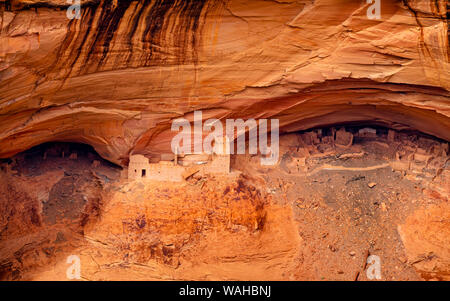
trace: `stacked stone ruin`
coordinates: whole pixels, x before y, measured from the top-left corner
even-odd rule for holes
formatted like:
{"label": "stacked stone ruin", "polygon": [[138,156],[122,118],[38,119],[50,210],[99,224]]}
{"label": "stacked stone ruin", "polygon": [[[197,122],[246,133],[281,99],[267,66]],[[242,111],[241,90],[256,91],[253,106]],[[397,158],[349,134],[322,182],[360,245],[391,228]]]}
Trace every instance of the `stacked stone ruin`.
{"label": "stacked stone ruin", "polygon": [[368,128],[364,128],[359,130],[354,134],[342,127],[337,130],[331,127],[329,135],[324,135],[322,129],[305,132],[297,135],[297,146],[295,150],[291,150],[292,159],[289,164],[289,168],[297,172],[308,172],[308,166],[318,164],[323,158],[338,155],[342,156],[342,152],[348,151],[347,156],[356,157],[364,155],[354,144],[354,139],[357,138],[361,141],[367,140],[386,148],[386,154],[394,154],[388,158],[391,168],[395,171],[401,172],[405,175],[409,175],[416,178],[434,179],[436,176],[445,177],[450,173],[449,164],[449,144],[445,142],[439,142],[431,138],[419,137],[415,135],[388,130],[386,134],[378,133],[376,129]]}
{"label": "stacked stone ruin", "polygon": [[174,160],[170,160],[166,155],[163,160],[156,163],[150,163],[150,159],[140,154],[130,155],[128,170],[128,180],[151,180],[162,181],[179,182],[186,178],[186,174],[191,174],[196,173],[201,175],[214,174],[226,174],[230,173],[230,148],[228,139],[226,137],[223,139],[216,139],[212,154],[180,154],[176,153],[171,156]]}

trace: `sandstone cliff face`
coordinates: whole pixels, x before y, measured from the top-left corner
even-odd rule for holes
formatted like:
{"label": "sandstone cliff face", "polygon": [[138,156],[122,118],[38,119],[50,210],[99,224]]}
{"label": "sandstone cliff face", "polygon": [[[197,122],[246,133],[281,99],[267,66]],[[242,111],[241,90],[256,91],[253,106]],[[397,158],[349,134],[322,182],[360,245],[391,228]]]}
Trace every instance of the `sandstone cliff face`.
{"label": "sandstone cliff face", "polygon": [[[69,19],[66,14],[68,6],[65,0],[10,0],[0,2],[0,154],[0,165],[0,279],[65,279],[68,255],[78,254],[83,262],[83,279],[105,280],[185,280],[367,280],[365,269],[369,253],[382,258],[384,280],[449,279],[449,194],[450,88],[447,2],[443,0],[381,0],[381,19],[368,19],[366,0],[81,0],[81,19]],[[223,178],[198,176],[178,184],[126,182],[118,167],[102,159],[87,146],[49,143],[30,149],[45,142],[73,142],[90,144],[103,158],[126,167],[130,152],[151,155],[152,160],[170,151],[171,122],[180,116],[192,120],[194,111],[203,110],[203,118],[279,118],[282,134],[321,127],[317,130],[281,136],[279,165],[262,167],[258,156],[247,155],[232,157],[232,174]],[[356,138],[360,127],[378,125],[398,130],[413,129],[448,141],[377,128],[377,137]]]}
{"label": "sandstone cliff face", "polygon": [[437,276],[442,280],[449,280],[449,269],[450,263],[448,259],[450,258],[448,243],[448,239],[450,232],[450,226],[444,221],[448,219],[450,211],[448,203],[444,203],[437,206],[429,206],[425,209],[419,210],[409,217],[404,225],[400,225],[398,230],[405,246],[409,262],[418,270],[425,279],[429,279]]}
{"label": "sandstone cliff face", "polygon": [[38,146],[0,162],[0,280],[67,280],[68,256],[79,256],[82,280],[369,280],[367,259],[371,254],[380,257],[381,280],[449,280],[450,228],[448,203],[450,187],[449,144],[429,137],[398,132],[379,127],[374,135],[361,134],[358,125],[339,129],[325,128],[280,136],[280,163],[275,166],[261,166],[259,155],[237,155],[232,157],[231,174],[201,174],[187,168],[183,182],[163,182],[152,179],[124,179],[125,171],[98,156],[89,146],[77,144],[49,143]]}
{"label": "sandstone cliff face", "polygon": [[381,124],[398,129],[410,128],[450,140],[450,118],[447,2],[443,1],[410,0],[398,1],[381,1],[381,20],[369,20],[366,15],[368,3],[356,0],[310,0],[260,1],[256,0],[148,1],[82,1],[81,18],[70,20],[66,17],[66,3],[61,0],[15,0],[2,3],[0,46],[0,157],[7,157],[41,143],[49,141],[71,141],[91,144],[105,159],[124,165],[131,151],[149,154],[159,154],[170,151],[171,121],[179,117],[191,118],[194,110],[203,110],[205,118],[279,118],[283,132],[347,122],[360,122]]}

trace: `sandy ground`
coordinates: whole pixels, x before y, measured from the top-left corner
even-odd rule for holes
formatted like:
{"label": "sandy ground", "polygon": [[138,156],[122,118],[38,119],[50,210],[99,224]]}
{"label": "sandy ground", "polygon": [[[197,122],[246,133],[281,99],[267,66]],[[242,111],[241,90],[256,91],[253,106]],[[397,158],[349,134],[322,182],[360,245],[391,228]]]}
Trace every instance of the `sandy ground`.
{"label": "sandy ground", "polygon": [[[319,140],[308,145],[301,134],[282,136],[280,162],[276,167],[261,167],[258,156],[242,156],[233,158],[233,173],[224,176],[192,177],[181,183],[155,182],[130,182],[124,179],[121,170],[98,157],[92,150],[73,145],[72,150],[48,145],[51,150],[44,160],[45,147],[18,156],[2,163],[0,190],[1,219],[0,228],[0,278],[14,280],[67,280],[68,256],[75,255],[80,259],[82,280],[367,280],[367,257],[374,255],[380,258],[381,280],[437,280],[450,279],[450,232],[448,194],[448,153],[435,154],[422,169],[414,168],[404,171],[393,168],[393,162],[412,157],[417,167],[421,164],[414,155],[426,140],[400,138],[389,144],[384,134],[371,139],[356,139],[351,146],[341,147]],[[442,142],[436,142],[429,148],[433,153]],[[441,168],[434,168],[433,160],[438,160]],[[412,148],[412,156],[401,150]],[[77,157],[68,158],[76,151]]]}

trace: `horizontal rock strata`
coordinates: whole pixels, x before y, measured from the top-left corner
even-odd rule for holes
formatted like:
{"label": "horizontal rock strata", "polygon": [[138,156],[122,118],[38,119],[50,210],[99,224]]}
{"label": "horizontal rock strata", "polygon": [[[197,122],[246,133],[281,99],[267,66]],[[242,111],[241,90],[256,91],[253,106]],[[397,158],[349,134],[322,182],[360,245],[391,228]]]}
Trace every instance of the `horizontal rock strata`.
{"label": "horizontal rock strata", "polygon": [[5,158],[39,144],[50,141],[69,141],[91,144],[106,160],[125,165],[131,152],[157,156],[170,151],[171,122],[178,117],[192,118],[192,111],[203,110],[204,118],[279,118],[282,131],[286,132],[350,122],[380,124],[397,129],[415,129],[450,141],[450,118],[447,1],[381,1],[381,19],[368,20],[366,1],[309,0],[263,1],[254,0],[198,1],[81,1],[81,19],[67,19],[65,0],[15,0],[1,3],[0,66],[0,157]]}

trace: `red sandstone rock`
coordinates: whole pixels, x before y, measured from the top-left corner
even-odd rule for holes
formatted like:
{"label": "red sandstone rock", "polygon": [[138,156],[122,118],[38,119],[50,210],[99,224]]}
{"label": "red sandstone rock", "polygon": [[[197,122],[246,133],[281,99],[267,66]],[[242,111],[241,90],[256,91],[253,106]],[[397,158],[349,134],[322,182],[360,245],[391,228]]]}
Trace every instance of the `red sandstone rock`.
{"label": "red sandstone rock", "polygon": [[[7,157],[46,141],[73,141],[91,144],[105,159],[125,165],[131,152],[153,155],[170,152],[171,121],[180,116],[191,118],[193,110],[204,110],[204,117],[279,118],[283,131],[302,130],[323,125],[346,122],[378,122],[398,129],[411,128],[446,139],[450,139],[449,74],[447,26],[445,1],[383,1],[381,20],[369,20],[366,15],[368,5],[361,1],[239,1],[192,1],[183,7],[164,3],[145,7],[141,1],[95,1],[89,6],[83,7],[81,20],[67,20],[65,10],[55,9],[63,0],[14,0],[11,9],[2,13],[0,43],[0,157]],[[36,4],[36,9],[25,8],[25,4]]]}
{"label": "red sandstone rock", "polygon": [[419,210],[410,216],[403,225],[399,226],[398,230],[406,250],[409,262],[427,279],[431,279],[450,280],[450,271],[450,228],[449,217],[450,209],[448,205],[444,203],[438,206],[431,206]]}
{"label": "red sandstone rock", "polygon": [[[47,141],[67,141],[91,144],[107,160],[126,166],[130,154],[143,154],[153,158],[167,157],[173,132],[169,129],[173,120],[182,117],[193,120],[193,111],[202,109],[204,118],[279,118],[282,133],[347,124],[382,125],[399,130],[417,130],[450,141],[450,88],[447,8],[445,1],[383,1],[381,20],[368,20],[364,1],[310,1],[216,0],[185,1],[181,6],[172,1],[116,1],[83,1],[81,20],[67,20],[63,0],[13,0],[10,7],[0,2],[0,158],[6,158]],[[425,279],[449,279],[448,202],[450,175],[448,167],[449,144],[409,138],[410,134],[389,131],[387,137],[368,131],[357,138],[375,141],[364,152],[361,145],[352,145],[352,134],[332,128],[326,132],[321,129],[293,135],[279,144],[292,154],[287,176],[277,170],[251,166],[259,158],[235,158],[235,166],[265,189],[259,190],[241,181],[220,177],[178,185],[116,182],[118,171],[82,154],[75,156],[64,146],[52,148],[21,169],[22,156],[0,166],[0,278],[51,279],[65,277],[65,252],[78,251],[83,262],[83,276],[94,279],[238,279],[249,280],[336,279],[364,279],[364,262],[372,245],[385,252],[383,273],[403,279],[419,279],[411,266]],[[358,184],[365,179],[364,172],[368,179],[378,172],[378,189]],[[394,255],[399,250],[406,254],[399,277]],[[397,228],[403,247],[391,248],[400,241],[392,231],[398,220],[406,220]],[[437,204],[408,213],[417,201],[422,205],[431,201]],[[371,147],[383,148],[383,160]],[[345,155],[335,144],[350,148]],[[42,157],[52,168],[38,165]],[[390,172],[389,165],[408,177]],[[290,206],[295,199],[302,199],[297,206]],[[405,186],[390,187],[392,181]],[[387,163],[371,162],[374,157]],[[347,175],[332,178],[335,172]]]}

